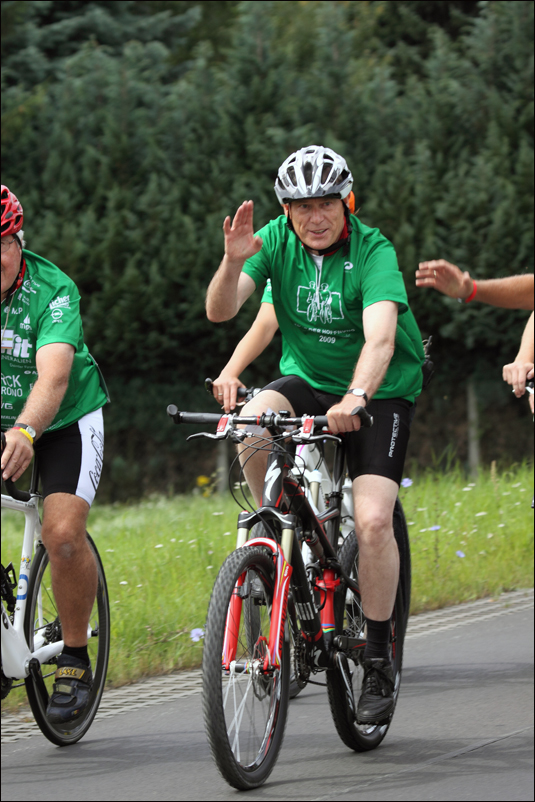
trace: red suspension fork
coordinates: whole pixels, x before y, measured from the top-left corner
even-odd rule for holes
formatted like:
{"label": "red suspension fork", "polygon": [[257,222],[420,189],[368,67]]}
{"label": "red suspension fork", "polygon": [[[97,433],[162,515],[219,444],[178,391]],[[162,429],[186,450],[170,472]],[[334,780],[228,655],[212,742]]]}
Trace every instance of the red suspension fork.
{"label": "red suspension fork", "polygon": [[323,579],[316,581],[316,586],[320,591],[322,608],[320,612],[324,641],[328,649],[333,639],[335,628],[334,595],[336,587],[341,583],[334,569],[328,568],[323,571]]}
{"label": "red suspension fork", "polygon": [[231,597],[227,614],[222,654],[222,664],[225,670],[229,670],[231,662],[235,660],[236,656],[239,630],[243,600],[239,593],[238,589],[242,587],[245,580],[246,573],[244,572],[237,581]]}

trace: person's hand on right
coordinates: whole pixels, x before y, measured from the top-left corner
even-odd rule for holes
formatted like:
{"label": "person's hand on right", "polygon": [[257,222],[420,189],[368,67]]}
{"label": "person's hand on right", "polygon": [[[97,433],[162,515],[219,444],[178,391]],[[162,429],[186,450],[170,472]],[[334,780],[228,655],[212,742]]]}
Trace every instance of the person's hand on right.
{"label": "person's hand on right", "polygon": [[416,286],[421,287],[431,287],[450,297],[464,299],[470,296],[473,290],[473,281],[468,272],[463,272],[456,266],[442,259],[429,261],[419,263],[419,268],[416,272]]}

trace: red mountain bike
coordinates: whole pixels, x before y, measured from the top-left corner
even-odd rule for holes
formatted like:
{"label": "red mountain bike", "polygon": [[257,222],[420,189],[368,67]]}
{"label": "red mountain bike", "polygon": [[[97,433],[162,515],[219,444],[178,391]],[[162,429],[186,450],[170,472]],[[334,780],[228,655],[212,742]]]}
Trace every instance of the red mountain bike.
{"label": "red mountain bike", "polygon": [[[327,416],[292,418],[283,413],[255,417],[181,412],[172,404],[167,411],[176,423],[218,424],[216,435],[206,432],[193,435],[244,443],[253,436],[244,426],[259,426],[268,431],[270,438],[255,437],[251,452],[261,449],[269,451],[261,508],[239,514],[237,546],[222,565],[214,586],[207,615],[203,661],[203,698],[205,725],[214,758],[223,777],[234,787],[244,790],[260,786],[273,770],[282,743],[288,709],[291,673],[297,686],[304,687],[316,675],[324,672],[331,711],[338,734],[347,746],[359,752],[376,748],[386,735],[391,719],[374,725],[358,725],[355,713],[363,672],[361,663],[366,639],[366,625],[362,609],[358,575],[358,545],[354,530],[343,541],[340,535],[341,490],[345,474],[344,439],[321,429],[327,426]],[[319,515],[307,498],[302,474],[292,455],[292,444],[330,441],[335,443],[332,490],[326,511]],[[396,699],[399,692],[404,634],[410,593],[410,559],[402,509],[396,505],[395,519],[404,583],[399,584],[392,617],[390,648],[394,670]],[[355,412],[368,427],[374,420],[361,406]],[[304,542],[314,557],[306,566],[301,555]]]}

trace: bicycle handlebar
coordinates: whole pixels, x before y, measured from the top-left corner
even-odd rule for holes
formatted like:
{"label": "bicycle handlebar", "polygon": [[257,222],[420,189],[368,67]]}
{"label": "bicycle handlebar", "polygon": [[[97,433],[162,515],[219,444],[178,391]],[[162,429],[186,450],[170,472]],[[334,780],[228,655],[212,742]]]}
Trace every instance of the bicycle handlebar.
{"label": "bicycle handlebar", "polygon": [[[167,408],[167,413],[177,425],[182,423],[193,424],[218,424],[226,416],[234,426],[238,424],[261,426],[265,428],[272,426],[278,426],[282,428],[289,426],[303,426],[307,416],[292,418],[276,413],[267,413],[257,416],[241,416],[237,414],[202,413],[182,412],[172,403]],[[356,407],[351,414],[359,415],[363,427],[370,428],[373,424],[373,417],[362,407]],[[328,417],[324,416],[313,416],[314,425],[318,427],[328,427]]]}
{"label": "bicycle handlebar", "polygon": [[[11,479],[6,479],[5,481],[2,477],[2,481],[4,484],[8,494],[15,500],[27,502],[31,499],[31,494],[27,491],[21,491],[17,489],[14,483]],[[1,449],[3,453],[6,443],[6,439],[3,431],[1,434]]]}

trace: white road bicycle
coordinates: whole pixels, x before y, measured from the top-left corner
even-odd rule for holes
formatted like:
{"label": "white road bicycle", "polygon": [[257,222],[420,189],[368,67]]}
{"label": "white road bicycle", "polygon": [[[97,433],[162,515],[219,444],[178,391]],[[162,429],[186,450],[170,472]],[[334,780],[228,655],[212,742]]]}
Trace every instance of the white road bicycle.
{"label": "white road bicycle", "polygon": [[[98,575],[98,590],[88,626],[88,649],[93,672],[93,683],[90,702],[80,718],[66,724],[50,723],[47,718],[46,711],[54,680],[57,660],[63,649],[62,629],[52,588],[48,554],[41,540],[41,525],[38,504],[41,497],[38,492],[38,466],[34,460],[30,491],[19,491],[9,479],[4,484],[8,494],[1,494],[1,507],[21,513],[26,517],[18,578],[13,563],[1,564],[1,695],[3,700],[13,688],[25,684],[29,703],[36,722],[43,733],[54,744],[61,746],[72,744],[81,739],[89,729],[98,710],[106,678],[110,644],[110,617],[106,579],[101,561],[92,539],[87,534],[88,542],[96,560]],[[2,448],[4,444],[4,436],[2,432]]]}

